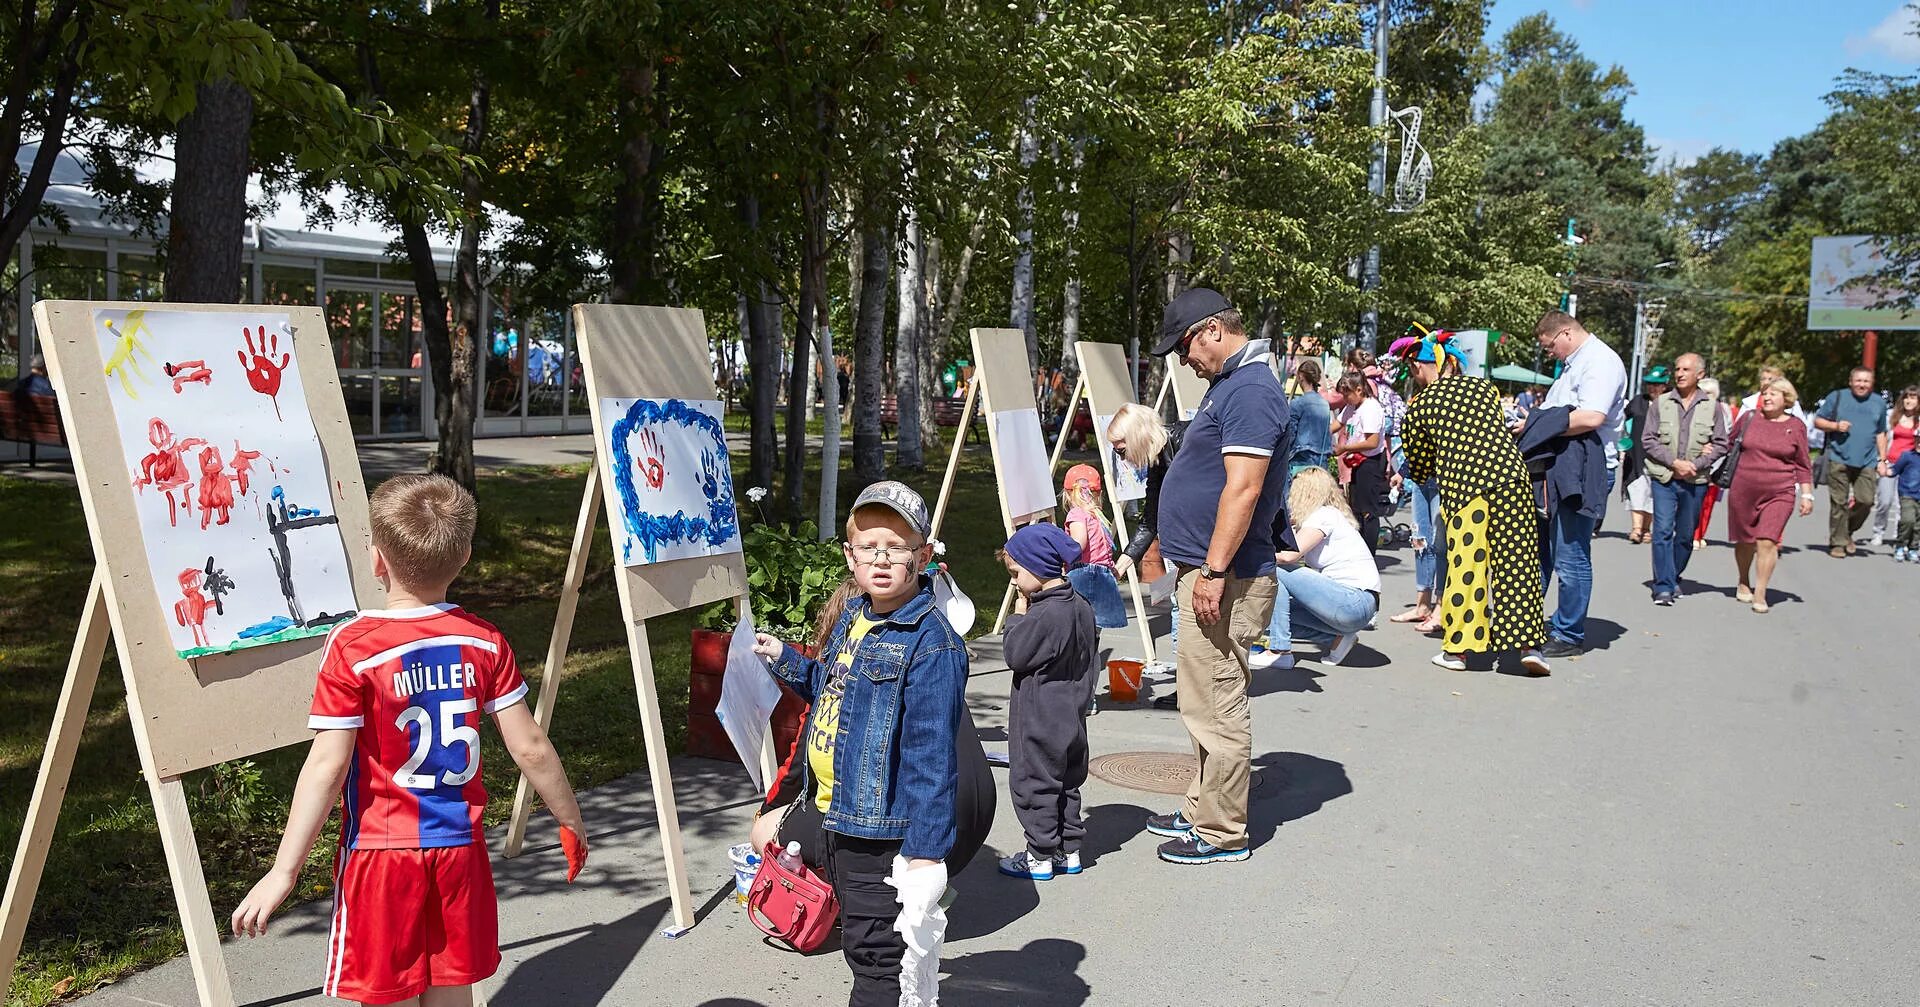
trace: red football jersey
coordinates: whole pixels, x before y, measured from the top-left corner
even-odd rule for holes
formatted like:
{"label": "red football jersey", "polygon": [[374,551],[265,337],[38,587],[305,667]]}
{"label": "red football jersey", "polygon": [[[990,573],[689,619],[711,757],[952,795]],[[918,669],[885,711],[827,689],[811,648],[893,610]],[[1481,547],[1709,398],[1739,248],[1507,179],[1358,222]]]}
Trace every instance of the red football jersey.
{"label": "red football jersey", "polygon": [[359,729],[344,791],[343,844],[351,849],[398,849],[458,846],[478,841],[486,796],[480,773],[480,717],[523,700],[528,690],[507,640],[495,627],[450,603],[410,610],[363,612],[330,632],[308,722],[312,730]]}

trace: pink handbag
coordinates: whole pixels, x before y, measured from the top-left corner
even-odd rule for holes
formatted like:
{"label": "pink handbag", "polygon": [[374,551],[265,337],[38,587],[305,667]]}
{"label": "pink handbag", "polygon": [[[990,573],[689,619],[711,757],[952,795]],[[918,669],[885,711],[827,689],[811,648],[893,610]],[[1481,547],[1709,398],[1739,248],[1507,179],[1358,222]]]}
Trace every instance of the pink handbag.
{"label": "pink handbag", "polygon": [[781,850],[777,843],[770,843],[762,853],[761,862],[748,895],[747,907],[748,917],[761,932],[784,942],[803,953],[812,952],[822,945],[838,923],[839,907],[832,886],[803,865],[797,873],[782,867],[777,860]]}

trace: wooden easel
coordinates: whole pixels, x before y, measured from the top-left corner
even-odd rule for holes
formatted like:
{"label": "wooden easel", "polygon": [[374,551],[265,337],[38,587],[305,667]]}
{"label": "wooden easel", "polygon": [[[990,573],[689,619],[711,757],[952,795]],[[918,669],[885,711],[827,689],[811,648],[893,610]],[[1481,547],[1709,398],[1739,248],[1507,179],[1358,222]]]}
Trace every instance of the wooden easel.
{"label": "wooden easel", "polygon": [[1169,363],[1166,374],[1153,404],[1153,410],[1160,413],[1171,389],[1176,407],[1176,418],[1181,421],[1190,420],[1204,400],[1208,389],[1208,383],[1184,366]]}
{"label": "wooden easel", "polygon": [[[601,414],[605,398],[718,399],[708,368],[707,336],[702,313],[691,309],[598,304],[574,305],[575,327],[596,437],[596,458],[587,478],[534,715],[543,730],[550,726],[582,583],[602,503],[614,482],[613,461],[605,442],[613,418]],[[666,561],[640,566],[615,565],[614,573],[626,629],[643,729],[643,742],[659,826],[674,921],[662,934],[678,938],[695,924],[682,836],[645,620],[720,600],[736,599],[744,615],[748,610],[744,558],[736,552],[716,556]],[[506,857],[518,856],[523,847],[533,796],[524,776],[518,785],[507,837]],[[609,504],[609,534],[619,511]],[[775,767],[762,763],[769,776]]]}
{"label": "wooden easel", "polygon": [[[1079,372],[1050,460],[1050,472],[1057,472],[1074,416],[1082,399],[1086,398],[1096,419],[1093,435],[1097,442],[1105,436],[1097,417],[1110,416],[1131,399],[1130,388],[1125,379],[1126,361],[1123,348],[1118,344],[1076,343]],[[1116,553],[1129,541],[1124,511],[1124,502],[1115,496],[1115,474],[1107,449],[1096,450],[1107,490],[1106,495],[1117,538]],[[1143,649],[1142,660],[1148,663],[1155,661],[1156,652],[1136,566],[1130,565],[1127,578]]]}
{"label": "wooden easel", "polygon": [[[965,431],[969,428],[976,407],[988,415],[989,448],[994,462],[996,487],[1003,519],[1003,533],[1010,538],[1017,527],[1053,515],[1054,500],[1050,499],[1046,507],[1037,509],[1016,506],[1007,486],[1009,445],[1002,443],[1003,434],[992,413],[998,412],[1037,411],[1033,376],[1027,362],[1024,330],[976,328],[969,331],[976,367],[963,404],[959,428],[936,504],[931,529],[931,538],[939,538],[962,452]],[[992,632],[1001,633],[1016,590],[1010,580],[999,607]]]}
{"label": "wooden easel", "polygon": [[[110,634],[116,645],[136,751],[150,792],[201,1007],[232,1007],[235,1003],[182,782],[189,771],[310,740],[306,717],[326,638],[318,636],[190,660],[179,658],[167,628],[168,608],[156,592],[142,540],[134,493],[106,385],[101,347],[92,327],[92,310],[155,307],[129,302],[42,301],[34,306],[35,321],[59,398],[96,562],[47,743],[0,908],[0,974],[11,978],[49,851]],[[332,503],[345,542],[364,541],[368,533],[367,499],[323,316],[317,307],[167,304],[163,310],[234,314],[285,314],[301,336],[292,347],[334,492]],[[364,605],[384,597],[363,550],[346,550],[355,595]],[[209,326],[209,358],[231,359],[231,323]]]}

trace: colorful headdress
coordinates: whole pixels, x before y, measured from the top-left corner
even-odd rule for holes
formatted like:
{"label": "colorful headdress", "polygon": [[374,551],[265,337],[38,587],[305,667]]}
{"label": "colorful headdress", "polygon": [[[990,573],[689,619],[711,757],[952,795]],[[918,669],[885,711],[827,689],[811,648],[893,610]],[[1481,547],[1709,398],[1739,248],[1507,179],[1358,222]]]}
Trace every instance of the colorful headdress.
{"label": "colorful headdress", "polygon": [[1430,331],[1417,323],[1411,323],[1411,328],[1417,329],[1423,334],[1419,336],[1409,335],[1395,341],[1389,349],[1389,354],[1405,360],[1426,363],[1437,363],[1443,354],[1452,355],[1464,368],[1468,362],[1464,352],[1453,341],[1453,332],[1442,329]]}

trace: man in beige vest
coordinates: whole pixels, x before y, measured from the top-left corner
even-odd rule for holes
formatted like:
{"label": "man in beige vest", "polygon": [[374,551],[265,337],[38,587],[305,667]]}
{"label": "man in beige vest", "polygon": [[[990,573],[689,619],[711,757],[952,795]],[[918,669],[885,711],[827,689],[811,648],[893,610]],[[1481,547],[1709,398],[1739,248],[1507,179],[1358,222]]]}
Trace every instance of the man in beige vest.
{"label": "man in beige vest", "polygon": [[1725,416],[1715,400],[1698,387],[1705,370],[1703,358],[1689,352],[1679,357],[1672,368],[1673,386],[1655,401],[1649,411],[1644,439],[1646,473],[1652,481],[1653,511],[1653,600],[1656,605],[1671,606],[1680,593],[1679,579],[1687,567],[1712,464],[1729,450]]}

